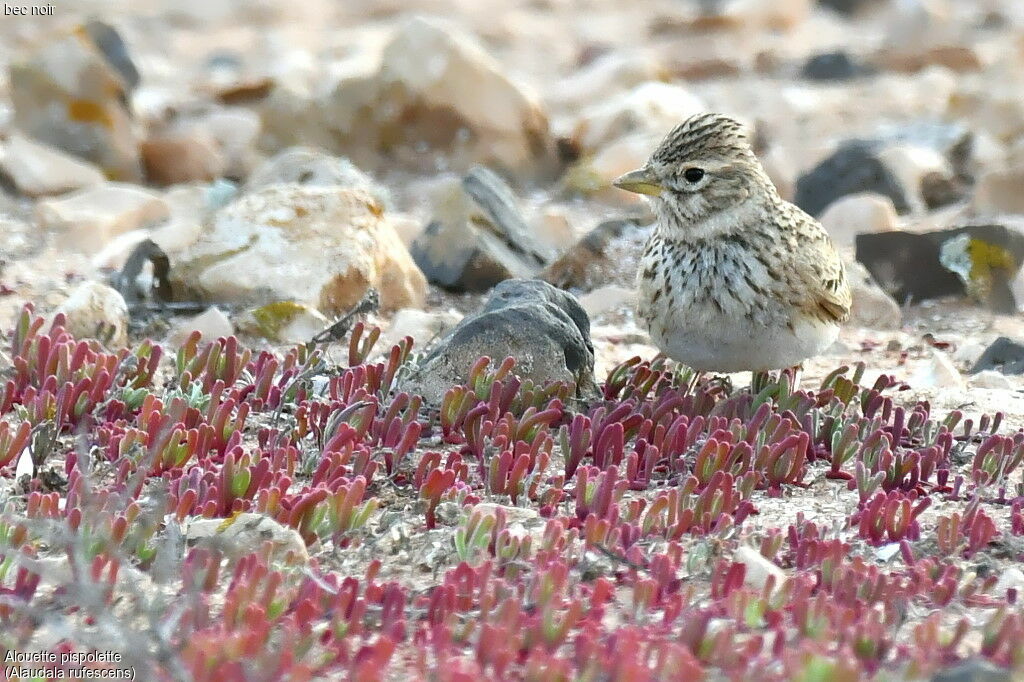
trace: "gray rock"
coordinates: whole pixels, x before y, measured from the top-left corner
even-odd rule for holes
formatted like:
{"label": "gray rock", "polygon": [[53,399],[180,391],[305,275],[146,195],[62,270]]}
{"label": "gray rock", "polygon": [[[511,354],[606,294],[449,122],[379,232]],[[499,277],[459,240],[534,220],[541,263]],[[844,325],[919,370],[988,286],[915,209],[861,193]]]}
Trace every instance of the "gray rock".
{"label": "gray rock", "polygon": [[855,60],[846,51],[835,51],[811,56],[801,69],[801,77],[809,80],[820,81],[841,81],[871,74],[873,69]]}
{"label": "gray rock", "polygon": [[973,374],[988,370],[997,370],[1005,374],[1024,374],[1024,345],[1017,342],[1007,337],[999,337],[988,346],[969,372]]}
{"label": "gray rock", "polygon": [[818,0],[818,4],[823,7],[826,7],[847,16],[854,15],[870,5],[875,4],[880,4],[875,0]]}
{"label": "gray rock", "polygon": [[1004,224],[971,225],[922,233],[895,231],[855,235],[856,257],[865,266],[882,288],[900,302],[909,300],[918,301],[952,295],[968,294],[983,302],[994,311],[1006,314],[1015,313],[1024,302],[1016,296],[1013,284],[1024,260],[1024,229],[1007,220]]}
{"label": "gray rock", "polygon": [[818,216],[835,200],[845,195],[864,192],[873,192],[889,197],[899,213],[906,213],[910,209],[905,190],[894,175],[878,157],[875,144],[855,139],[845,143],[834,153],[797,180],[794,203],[812,215]]}
{"label": "gray rock", "polygon": [[590,324],[586,313],[573,296],[542,281],[517,279],[498,284],[481,310],[465,318],[441,339],[423,359],[401,389],[421,394],[431,403],[439,403],[448,389],[464,382],[471,366],[482,356],[490,357],[493,363],[499,363],[506,357],[516,358],[515,374],[539,384],[548,381],[575,381],[579,392],[589,392],[593,386],[594,352],[590,337]]}
{"label": "gray rock", "polygon": [[829,203],[844,195],[866,191],[872,191],[890,197],[900,214],[908,213],[915,207],[937,208],[962,199],[966,194],[964,183],[970,180],[975,136],[963,125],[914,121],[910,123],[883,127],[871,138],[846,140],[833,154],[797,180],[795,203],[813,215],[818,216]]}
{"label": "gray rock", "polygon": [[129,91],[138,86],[141,79],[123,40],[117,31],[107,23],[97,20],[90,20],[84,26],[86,32],[111,66],[121,75]]}
{"label": "gray rock", "polygon": [[1014,678],[1010,671],[995,665],[983,659],[970,659],[953,667],[938,671],[931,677],[931,682],[1011,682]]}
{"label": "gray rock", "polygon": [[453,183],[443,187],[436,198],[434,219],[414,241],[410,250],[415,261],[430,281],[444,288],[455,291],[485,291],[508,278],[531,278],[554,258],[554,252],[533,234],[519,212],[513,191],[494,173],[483,167],[475,167],[457,185]]}

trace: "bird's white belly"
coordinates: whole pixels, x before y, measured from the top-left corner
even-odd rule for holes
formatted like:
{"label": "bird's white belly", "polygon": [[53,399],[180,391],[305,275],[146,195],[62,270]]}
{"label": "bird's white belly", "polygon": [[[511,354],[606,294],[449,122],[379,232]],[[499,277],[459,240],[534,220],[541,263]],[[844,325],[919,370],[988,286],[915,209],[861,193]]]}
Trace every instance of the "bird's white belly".
{"label": "bird's white belly", "polygon": [[808,318],[797,320],[791,328],[785,325],[766,325],[753,323],[742,317],[733,317],[690,309],[668,314],[674,318],[663,326],[656,320],[651,326],[652,339],[670,358],[701,371],[735,372],[752,370],[756,371],[780,369],[798,365],[808,358],[819,354],[835,341],[839,330],[837,325],[824,323]]}

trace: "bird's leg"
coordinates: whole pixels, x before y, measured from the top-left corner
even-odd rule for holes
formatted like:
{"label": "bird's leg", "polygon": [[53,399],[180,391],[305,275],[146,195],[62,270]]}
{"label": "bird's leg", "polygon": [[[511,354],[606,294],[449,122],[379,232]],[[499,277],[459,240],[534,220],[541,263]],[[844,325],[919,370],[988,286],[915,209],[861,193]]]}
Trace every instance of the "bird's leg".
{"label": "bird's leg", "polygon": [[800,380],[803,369],[802,363],[792,367],[782,370],[790,376],[790,380],[791,390],[795,392],[799,387]]}
{"label": "bird's leg", "polygon": [[698,370],[690,368],[691,373],[687,381],[686,388],[684,395],[693,394],[696,390],[704,373]]}
{"label": "bird's leg", "polygon": [[722,388],[725,391],[726,395],[731,395],[733,390],[732,378],[726,374],[716,375],[708,382],[709,387],[713,386],[716,384]]}
{"label": "bird's leg", "polygon": [[751,394],[756,396],[762,392],[770,383],[772,379],[770,372],[766,371],[753,371],[751,381]]}

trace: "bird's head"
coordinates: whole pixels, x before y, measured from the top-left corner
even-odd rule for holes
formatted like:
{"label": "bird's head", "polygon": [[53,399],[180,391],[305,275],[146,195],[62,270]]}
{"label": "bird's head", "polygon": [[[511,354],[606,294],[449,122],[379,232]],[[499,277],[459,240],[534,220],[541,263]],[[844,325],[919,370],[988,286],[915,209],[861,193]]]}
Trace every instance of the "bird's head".
{"label": "bird's head", "polygon": [[672,230],[695,231],[710,227],[722,213],[738,207],[752,199],[758,200],[775,196],[775,189],[753,152],[747,130],[740,122],[721,114],[705,113],[691,117],[670,132],[643,167],[619,177],[613,184],[622,189],[651,196],[662,226]]}

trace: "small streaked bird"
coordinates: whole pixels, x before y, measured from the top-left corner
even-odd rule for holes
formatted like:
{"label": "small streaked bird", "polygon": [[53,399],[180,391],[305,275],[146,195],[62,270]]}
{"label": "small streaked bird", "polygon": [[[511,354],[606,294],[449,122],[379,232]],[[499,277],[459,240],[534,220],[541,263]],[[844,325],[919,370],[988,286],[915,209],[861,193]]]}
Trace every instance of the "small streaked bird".
{"label": "small streaked bird", "polygon": [[643,168],[627,173],[614,182],[619,188],[651,196],[658,221],[642,255],[638,275],[638,315],[646,325],[654,342],[666,356],[699,371],[728,372],[750,371],[762,372],[799,366],[806,359],[818,354],[835,341],[841,324],[849,317],[851,295],[843,264],[823,226],[799,208],[782,199],[753,152],[745,126],[727,116],[711,113],[694,115],[670,132]]}

